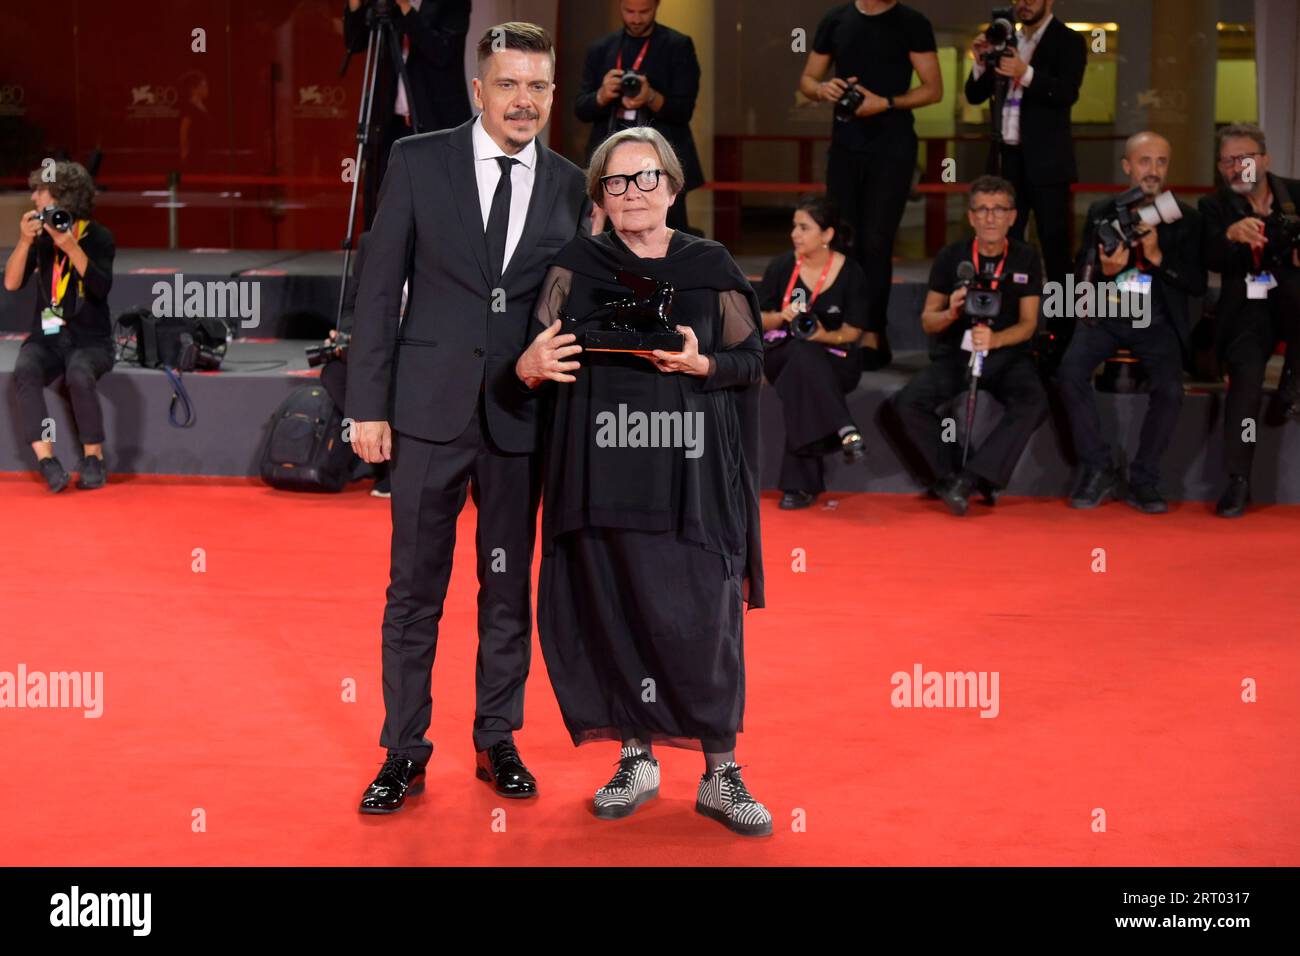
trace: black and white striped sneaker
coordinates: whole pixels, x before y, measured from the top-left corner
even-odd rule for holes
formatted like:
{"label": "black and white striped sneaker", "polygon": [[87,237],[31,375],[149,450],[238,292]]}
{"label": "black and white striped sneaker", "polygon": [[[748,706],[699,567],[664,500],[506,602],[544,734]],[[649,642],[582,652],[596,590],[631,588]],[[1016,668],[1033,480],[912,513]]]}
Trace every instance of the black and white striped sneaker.
{"label": "black and white striped sneaker", "polygon": [[736,763],[729,761],[702,775],[697,798],[696,811],[719,821],[735,832],[743,835],[760,836],[771,835],[773,831],[771,815],[766,808],[749,794],[740,774],[740,768]]}
{"label": "black and white striped sneaker", "polygon": [[625,817],[634,812],[640,804],[658,796],[660,781],[659,762],[648,753],[624,746],[621,750],[617,771],[608,784],[596,791],[594,799],[594,811],[596,816],[603,819],[615,819]]}

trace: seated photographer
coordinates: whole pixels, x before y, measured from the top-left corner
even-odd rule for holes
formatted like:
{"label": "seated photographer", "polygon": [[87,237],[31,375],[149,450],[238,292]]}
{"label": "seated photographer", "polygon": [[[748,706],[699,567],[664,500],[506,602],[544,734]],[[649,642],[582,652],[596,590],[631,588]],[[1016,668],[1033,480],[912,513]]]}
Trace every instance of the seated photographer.
{"label": "seated photographer", "polygon": [[[342,414],[345,407],[347,371],[347,352],[350,341],[356,299],[366,255],[370,232],[365,232],[358,236],[352,271],[345,291],[340,331],[332,330],[319,348],[321,357],[320,383]],[[370,466],[375,477],[375,484],[371,491],[372,497],[391,498],[387,461]]]}
{"label": "seated photographer", "polygon": [[1249,482],[1266,365],[1280,342],[1286,342],[1286,361],[1276,400],[1283,420],[1300,415],[1300,389],[1294,365],[1300,358],[1300,255],[1297,251],[1296,201],[1300,201],[1300,182],[1271,174],[1264,132],[1257,125],[1243,124],[1225,127],[1218,135],[1218,168],[1224,184],[1216,193],[1201,198],[1205,266],[1221,274],[1221,292],[1217,310],[1217,350],[1229,381],[1225,405],[1224,442],[1228,486],[1215,507],[1219,517],[1242,517],[1250,504]]}
{"label": "seated photographer", "polygon": [[[1183,360],[1190,348],[1191,298],[1205,294],[1206,275],[1201,263],[1200,218],[1191,207],[1178,203],[1179,219],[1154,226],[1135,222],[1132,227],[1141,237],[1136,246],[1113,227],[1121,222],[1116,196],[1095,203],[1090,207],[1077,272],[1085,282],[1112,283],[1119,294],[1137,306],[1138,317],[1118,318],[1113,309],[1078,323],[1058,371],[1058,381],[1069,418],[1081,474],[1069,502],[1075,508],[1095,508],[1115,492],[1120,480],[1109,446],[1103,437],[1091,379],[1098,365],[1125,348],[1140,360],[1151,384],[1150,399],[1143,422],[1138,453],[1129,469],[1125,503],[1144,513],[1165,513],[1169,508],[1158,487],[1160,460],[1170,444],[1183,400]],[[1170,142],[1155,132],[1140,132],[1128,139],[1122,164],[1132,189],[1121,198],[1141,197],[1135,206],[1125,205],[1125,216],[1150,207],[1164,191],[1171,155]],[[1107,255],[1104,239],[1114,247]],[[1121,310],[1131,317],[1133,308]]]}
{"label": "seated photographer", "polygon": [[[924,330],[932,336],[931,363],[891,400],[909,441],[915,446],[935,481],[933,491],[955,515],[965,515],[971,493],[978,489],[987,504],[993,504],[999,491],[1005,488],[1029,439],[1048,413],[1047,397],[1027,347],[1036,330],[1042,286],[1042,266],[1037,252],[1030,245],[1007,237],[1016,216],[1015,190],[1007,180],[985,175],[971,185],[968,217],[976,238],[961,240],[941,249],[934,262],[921,318]],[[978,449],[973,448],[964,467],[958,465],[961,443],[952,429],[947,437],[937,410],[968,390],[974,352],[985,352],[980,383],[1005,409],[999,422]],[[990,318],[970,317],[971,294],[986,303],[991,292],[999,311]],[[974,281],[958,280],[961,265],[973,266]]]}
{"label": "seated photographer", "polygon": [[844,396],[855,388],[862,372],[854,350],[867,325],[867,281],[860,265],[837,250],[838,212],[834,204],[823,197],[805,197],[796,207],[791,235],[793,250],[771,260],[758,291],[763,320],[765,374],[781,399],[787,436],[779,482],[783,495],[780,507],[788,510],[810,506],[824,489],[822,456],[839,447],[850,463],[865,457],[863,437],[851,418]]}
{"label": "seated photographer", "polygon": [[111,285],[116,243],[108,229],[91,219],[96,191],[88,171],[76,162],[56,162],[52,181],[44,180],[44,170],[34,170],[28,178],[34,210],[22,215],[18,240],[5,265],[5,290],[19,291],[35,272],[37,286],[30,333],[22,345],[13,370],[21,432],[35,453],[40,472],[52,493],[62,491],[71,479],[54,452],[54,435],[45,428],[49,418],[43,390],[62,375],[69,391],[82,454],[78,467],[78,488],[97,489],[108,480],[103,460],[104,426],[96,382],[115,364],[112,325],[107,298]]}

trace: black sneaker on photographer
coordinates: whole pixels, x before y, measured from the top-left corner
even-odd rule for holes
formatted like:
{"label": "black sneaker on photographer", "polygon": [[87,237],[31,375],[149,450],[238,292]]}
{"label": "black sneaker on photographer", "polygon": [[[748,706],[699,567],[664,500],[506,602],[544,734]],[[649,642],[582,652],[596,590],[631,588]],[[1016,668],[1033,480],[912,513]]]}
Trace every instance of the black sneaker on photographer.
{"label": "black sneaker on photographer", "polygon": [[41,475],[47,483],[50,492],[57,493],[63,490],[69,483],[70,477],[56,457],[52,457],[39,460],[38,464]]}
{"label": "black sneaker on photographer", "polygon": [[83,457],[78,466],[79,475],[77,487],[84,490],[92,490],[100,488],[106,484],[107,478],[105,466],[102,458],[92,455]]}

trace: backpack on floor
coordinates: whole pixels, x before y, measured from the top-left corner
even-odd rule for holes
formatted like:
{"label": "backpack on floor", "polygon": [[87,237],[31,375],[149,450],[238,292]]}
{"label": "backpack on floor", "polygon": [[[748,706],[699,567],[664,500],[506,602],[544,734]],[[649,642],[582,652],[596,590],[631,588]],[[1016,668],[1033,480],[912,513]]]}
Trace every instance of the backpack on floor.
{"label": "backpack on floor", "polygon": [[338,492],[344,488],[349,479],[353,457],[351,446],[342,440],[342,415],[322,385],[308,385],[293,391],[282,403],[272,418],[260,465],[261,478],[268,484],[280,490]]}

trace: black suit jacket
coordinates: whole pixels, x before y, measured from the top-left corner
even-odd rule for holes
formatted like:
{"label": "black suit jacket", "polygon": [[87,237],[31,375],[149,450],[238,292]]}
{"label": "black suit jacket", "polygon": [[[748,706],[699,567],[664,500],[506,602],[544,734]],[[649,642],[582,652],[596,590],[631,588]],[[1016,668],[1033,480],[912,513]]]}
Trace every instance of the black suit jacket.
{"label": "black suit jacket", "polygon": [[[1031,58],[1034,74],[1032,83],[1023,89],[1020,110],[1020,136],[1027,178],[1036,186],[1075,182],[1078,178],[1071,128],[1071,108],[1078,98],[1086,67],[1087,45],[1082,35],[1069,28],[1059,19],[1053,16]],[[977,82],[972,71],[965,84],[965,96],[973,106],[988,101],[993,91],[995,72],[987,68]],[[991,153],[989,159],[990,172],[995,168],[996,157]]]}
{"label": "black suit jacket", "polygon": [[[1183,218],[1173,223],[1161,223],[1156,227],[1162,262],[1159,267],[1147,266],[1147,271],[1152,277],[1152,294],[1158,298],[1165,313],[1169,316],[1185,354],[1190,354],[1190,337],[1192,322],[1192,299],[1204,296],[1207,285],[1207,275],[1202,261],[1200,216],[1192,207],[1180,201],[1179,205]],[[1117,218],[1114,197],[1096,201],[1090,206],[1075,274],[1083,274],[1085,258],[1091,253],[1096,253],[1098,227],[1101,222]],[[1114,281],[1116,277],[1107,277],[1101,272],[1099,260],[1094,281]],[[1130,254],[1130,265],[1134,261]]]}
{"label": "black suit jacket", "polygon": [[[403,34],[410,37],[410,49],[406,62],[411,101],[422,132],[446,129],[462,124],[472,116],[464,71],[465,49],[471,10],[471,0],[425,0],[418,11],[413,8],[405,15],[395,12],[394,20],[399,44]],[[376,128],[381,129],[393,115],[397,90],[396,74],[386,48],[382,54],[376,81],[374,120]],[[345,8],[344,17],[345,44],[351,53],[365,53],[368,37],[366,18],[368,4],[363,4],[355,13]]]}
{"label": "black suit jacket", "polygon": [[[1247,198],[1234,193],[1223,185],[1216,192],[1202,197],[1199,202],[1203,231],[1203,255],[1207,268],[1221,274],[1221,290],[1216,311],[1221,333],[1230,327],[1226,320],[1247,302],[1245,276],[1257,270],[1249,245],[1229,241],[1225,233],[1233,223],[1255,214]],[[1270,172],[1268,176],[1275,211],[1280,209],[1283,191],[1293,203],[1300,204],[1300,181],[1277,176]],[[1300,274],[1292,266],[1277,270],[1278,281],[1298,281]],[[1269,302],[1281,301],[1270,295]]]}
{"label": "black suit jacket", "polygon": [[[639,72],[645,75],[651,87],[663,95],[665,102],[659,114],[650,113],[649,125],[663,134],[673,148],[683,168],[686,190],[697,188],[706,181],[689,125],[698,97],[701,71],[691,37],[657,23],[650,35],[650,45]],[[593,124],[587,151],[588,161],[597,147],[609,136],[610,116],[621,103],[617,99],[604,107],[598,105],[596,95],[607,72],[615,67],[618,54],[625,32],[619,30],[600,39],[589,48],[585,61],[579,95],[575,105],[575,114],[579,120]],[[631,62],[624,62],[623,70],[630,70]]]}
{"label": "black suit jacket", "polygon": [[[389,421],[395,430],[431,441],[451,441],[465,430],[482,390],[489,433],[500,450],[516,453],[533,451],[536,443],[536,397],[515,377],[514,364],[531,339],[530,323],[539,286],[554,255],[574,237],[589,231],[590,201],[586,198],[584,173],[538,141],[535,180],[523,233],[496,291],[491,278],[475,173],[471,121],[451,130],[406,137],[393,145],[374,223],[369,233],[348,358],[347,415],[355,421]],[[403,282],[409,279],[407,310],[398,327]]]}

